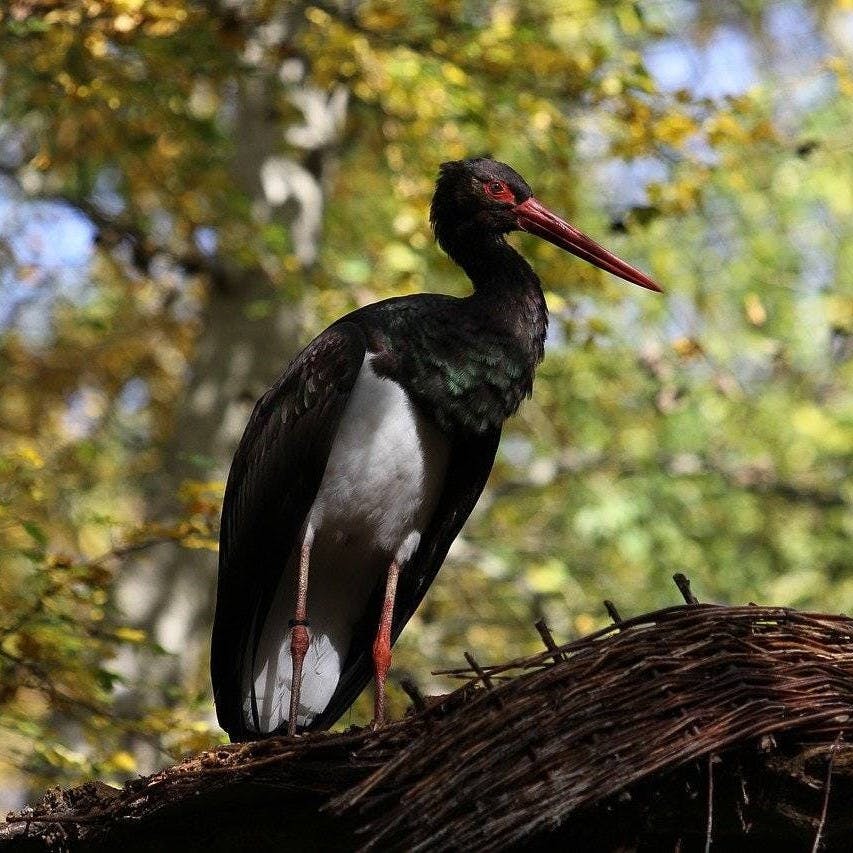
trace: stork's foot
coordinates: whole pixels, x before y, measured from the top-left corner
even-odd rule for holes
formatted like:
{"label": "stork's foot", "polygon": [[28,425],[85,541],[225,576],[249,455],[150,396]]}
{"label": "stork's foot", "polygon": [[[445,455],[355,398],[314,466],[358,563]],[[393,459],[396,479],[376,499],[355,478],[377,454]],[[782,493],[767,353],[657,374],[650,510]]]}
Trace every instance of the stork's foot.
{"label": "stork's foot", "polygon": [[371,731],[377,731],[385,726],[388,722],[386,710],[385,695],[385,684],[383,678],[381,697],[379,691],[379,687],[377,684],[377,692],[374,704],[374,717],[370,724]]}
{"label": "stork's foot", "polygon": [[292,669],[292,683],[288,725],[288,736],[293,737],[296,733],[296,723],[298,712],[301,687],[303,664],[310,642],[307,626],[309,622],[303,618],[291,621],[292,628],[291,645]]}
{"label": "stork's foot", "polygon": [[375,688],[374,711],[373,719],[370,725],[372,732],[384,726],[386,722],[386,702],[385,689],[388,669],[390,668],[391,657],[390,648],[383,648],[378,643],[374,648],[375,680]]}

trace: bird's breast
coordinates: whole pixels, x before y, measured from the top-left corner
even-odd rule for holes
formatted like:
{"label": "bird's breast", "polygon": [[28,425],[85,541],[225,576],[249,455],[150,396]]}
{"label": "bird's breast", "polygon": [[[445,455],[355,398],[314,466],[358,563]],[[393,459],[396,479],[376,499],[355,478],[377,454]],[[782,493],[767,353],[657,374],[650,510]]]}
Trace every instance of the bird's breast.
{"label": "bird's breast", "polygon": [[373,355],[367,354],[343,415],[310,517],[310,523],[319,534],[333,537],[356,550],[379,551],[404,563],[414,552],[435,508],[446,474],[449,445],[447,438],[414,404],[400,384],[375,372],[372,365]]}

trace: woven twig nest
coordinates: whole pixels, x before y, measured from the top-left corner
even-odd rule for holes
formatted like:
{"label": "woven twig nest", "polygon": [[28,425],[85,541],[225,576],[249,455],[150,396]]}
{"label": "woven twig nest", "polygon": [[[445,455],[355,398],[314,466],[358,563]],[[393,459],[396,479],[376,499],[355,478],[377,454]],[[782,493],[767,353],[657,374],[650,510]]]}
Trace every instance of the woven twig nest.
{"label": "woven twig nest", "polygon": [[642,780],[722,751],[731,745],[782,733],[830,743],[848,726],[853,712],[853,622],[849,618],[805,614],[776,607],[678,606],[627,621],[539,655],[475,671],[462,669],[453,673],[490,683],[460,713],[431,724],[426,714],[422,732],[381,769],[335,802],[337,809],[359,808],[370,818],[366,835],[378,850],[406,826],[410,850],[456,846],[471,849],[509,845],[545,829],[556,827],[573,812],[601,801]]}
{"label": "woven twig nest", "polygon": [[58,794],[11,818],[18,828],[6,833],[7,844],[22,839],[22,823],[27,821],[31,840],[52,825],[68,847],[150,849],[164,831],[184,849],[233,849],[250,839],[254,850],[290,843],[292,849],[307,849],[309,835],[324,849],[429,850],[490,850],[552,842],[558,834],[594,840],[597,849],[647,843],[650,838],[773,838],[801,841],[808,836],[832,847],[853,828],[848,806],[834,810],[829,784],[840,799],[853,794],[853,750],[843,742],[853,714],[853,619],[774,608],[685,605],[620,622],[585,638],[507,663],[454,671],[466,683],[457,691],[380,730],[273,739],[210,751],[110,794],[94,789]]}

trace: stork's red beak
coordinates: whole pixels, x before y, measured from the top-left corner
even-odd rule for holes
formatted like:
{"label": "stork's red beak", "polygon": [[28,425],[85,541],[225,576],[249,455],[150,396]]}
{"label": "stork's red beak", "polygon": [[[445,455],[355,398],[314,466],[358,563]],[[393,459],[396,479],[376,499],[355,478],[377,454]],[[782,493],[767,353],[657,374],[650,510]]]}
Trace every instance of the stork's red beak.
{"label": "stork's red beak", "polygon": [[598,267],[628,281],[653,291],[662,292],[662,288],[653,280],[642,272],[616,256],[574,227],[550,211],[534,198],[531,197],[513,209],[518,227],[523,230],[536,235]]}

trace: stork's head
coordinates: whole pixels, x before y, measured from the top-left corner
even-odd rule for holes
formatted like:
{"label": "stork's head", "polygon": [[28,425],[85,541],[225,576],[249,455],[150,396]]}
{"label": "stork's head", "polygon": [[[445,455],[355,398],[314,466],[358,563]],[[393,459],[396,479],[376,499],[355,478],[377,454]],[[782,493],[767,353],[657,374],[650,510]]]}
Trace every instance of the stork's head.
{"label": "stork's head", "polygon": [[534,234],[608,272],[648,289],[660,292],[661,288],[648,276],[616,256],[549,210],[536,199],[526,181],[508,165],[483,157],[442,163],[432,203],[430,217],[439,245],[452,256],[456,256],[462,243],[498,241],[511,231],[520,230]]}

